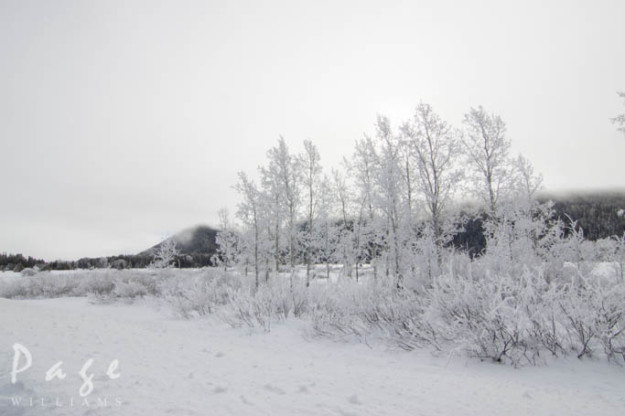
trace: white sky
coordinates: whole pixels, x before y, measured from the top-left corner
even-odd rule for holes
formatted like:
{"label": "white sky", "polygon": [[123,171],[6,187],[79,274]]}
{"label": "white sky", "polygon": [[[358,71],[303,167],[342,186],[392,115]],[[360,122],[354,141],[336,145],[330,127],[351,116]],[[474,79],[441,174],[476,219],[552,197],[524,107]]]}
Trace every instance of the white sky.
{"label": "white sky", "polygon": [[232,187],[239,169],[253,174],[282,133],[293,151],[300,151],[303,139],[310,138],[318,145],[326,170],[353,151],[353,142],[372,130],[377,112],[389,116],[397,124],[406,119],[420,100],[431,104],[442,117],[458,126],[469,107],[481,105],[503,117],[515,152],[523,152],[544,175],[547,190],[625,187],[624,167],[625,139],[608,120],[625,109],[615,91],[625,89],[625,0],[564,1],[219,1],[0,1],[0,250],[50,259],[135,253],[186,227],[202,223],[217,225],[217,211],[226,205],[234,213],[238,198]]}

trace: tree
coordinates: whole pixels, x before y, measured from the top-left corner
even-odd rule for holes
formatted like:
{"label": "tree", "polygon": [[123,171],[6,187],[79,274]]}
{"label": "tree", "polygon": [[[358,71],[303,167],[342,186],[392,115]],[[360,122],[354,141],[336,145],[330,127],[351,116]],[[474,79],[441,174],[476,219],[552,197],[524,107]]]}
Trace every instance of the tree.
{"label": "tree", "polygon": [[508,156],[511,142],[505,137],[506,129],[505,122],[496,114],[489,115],[480,105],[477,109],[473,108],[464,116],[465,133],[462,139],[468,158],[469,163],[474,173],[473,182],[476,193],[486,204],[490,214],[495,216],[498,203],[505,192],[509,190],[510,164]]}
{"label": "tree", "polygon": [[[618,126],[618,131],[621,131],[624,135],[625,133],[625,114],[621,114],[616,116],[616,117],[612,119],[612,122]],[[617,93],[621,98],[625,99],[625,92],[619,92]]]}
{"label": "tree", "polygon": [[272,148],[268,151],[269,165],[261,170],[264,187],[272,204],[272,213],[274,217],[274,253],[277,272],[279,268],[280,246],[279,241],[282,221],[286,218],[287,226],[285,231],[288,245],[287,249],[290,268],[293,275],[295,263],[296,223],[299,208],[301,201],[301,173],[297,159],[291,154],[283,137],[279,137],[278,146]]}
{"label": "tree", "polygon": [[[377,211],[374,204],[375,183],[374,178],[376,174],[376,168],[378,157],[374,142],[371,137],[366,136],[355,143],[355,151],[350,161],[345,158],[345,164],[350,174],[355,180],[357,197],[360,206],[359,213],[358,232],[359,240],[366,242],[359,245],[359,248],[367,252],[367,256],[373,266],[374,280],[378,275],[377,262],[376,260],[379,252],[378,241],[378,218]],[[366,243],[366,248],[362,245]]]}
{"label": "tree", "polygon": [[317,225],[314,229],[314,235],[312,243],[313,252],[316,253],[314,260],[318,262],[324,262],[326,267],[326,278],[330,278],[330,264],[334,261],[338,245],[338,237],[334,219],[336,200],[335,191],[329,178],[325,174],[320,184],[318,203],[318,218]]}
{"label": "tree", "polygon": [[441,119],[432,109],[430,105],[421,103],[416,109],[412,120],[404,124],[402,128],[403,136],[416,162],[416,169],[418,176],[418,183],[420,192],[425,201],[430,218],[435,241],[439,244],[442,234],[442,217],[453,195],[454,190],[463,175],[456,165],[462,150],[461,145],[450,125]]}
{"label": "tree", "polygon": [[262,196],[255,183],[247,177],[245,173],[239,172],[239,181],[235,187],[243,199],[238,205],[237,216],[251,231],[251,243],[247,246],[251,248],[252,254],[253,263],[255,276],[255,288],[258,289],[259,285],[259,276],[260,262],[262,251],[262,240],[261,235],[263,231],[262,210]]}
{"label": "tree", "polygon": [[218,213],[220,225],[219,223],[220,231],[216,234],[217,252],[215,255],[216,262],[221,263],[223,266],[225,272],[231,265],[236,264],[239,241],[237,234],[231,225],[229,213],[227,208],[221,208]]}
{"label": "tree", "polygon": [[261,167],[260,171],[262,179],[262,192],[258,193],[262,197],[264,210],[268,218],[267,224],[265,224],[267,232],[267,237],[271,240],[273,249],[274,268],[277,274],[279,270],[281,241],[280,236],[282,232],[282,224],[284,215],[284,211],[281,199],[279,179],[276,170],[271,165],[268,167]]}
{"label": "tree", "polygon": [[343,264],[343,271],[346,276],[352,277],[352,266],[355,261],[353,257],[353,233],[349,226],[349,216],[351,196],[349,188],[345,178],[338,170],[334,169],[332,173],[333,179],[334,194],[340,208],[340,230],[338,233],[338,241],[341,247],[341,260]]}
{"label": "tree", "polygon": [[541,189],[543,180],[542,174],[536,174],[533,166],[530,161],[520,154],[515,161],[512,162],[515,170],[515,178],[514,182],[516,186],[516,190],[519,197],[523,200],[532,201],[535,197],[537,192]]}
{"label": "tree", "polygon": [[313,254],[312,253],[313,248],[312,246],[315,212],[317,201],[317,194],[320,184],[322,168],[320,164],[320,157],[316,146],[309,140],[304,140],[304,153],[300,155],[299,160],[301,165],[301,169],[303,173],[303,180],[307,195],[307,227],[306,238],[304,239],[305,245],[306,275],[306,285],[310,285],[310,278]]}
{"label": "tree", "polygon": [[172,238],[167,239],[157,247],[153,251],[154,255],[153,259],[149,267],[156,268],[168,268],[173,267],[173,263],[178,255],[177,245],[175,240]]}
{"label": "tree", "polygon": [[403,226],[405,217],[404,207],[408,205],[403,203],[407,193],[405,193],[405,180],[400,160],[400,142],[392,130],[389,119],[378,115],[376,126],[376,138],[380,148],[377,153],[375,183],[376,187],[375,202],[384,215],[386,220],[385,245],[387,249],[386,253],[386,270],[387,276],[392,272],[398,287],[402,285],[403,276],[402,269],[402,238],[399,236],[407,231]]}

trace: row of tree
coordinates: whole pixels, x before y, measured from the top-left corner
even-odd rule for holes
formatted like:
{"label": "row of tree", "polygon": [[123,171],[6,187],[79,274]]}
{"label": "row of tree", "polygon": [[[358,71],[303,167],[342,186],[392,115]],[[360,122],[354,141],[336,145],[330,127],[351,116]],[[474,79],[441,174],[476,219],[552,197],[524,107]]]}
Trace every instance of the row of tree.
{"label": "row of tree", "polygon": [[168,266],[183,268],[196,268],[214,266],[214,252],[186,254],[178,251],[173,251],[164,258],[159,249],[146,254],[130,255],[121,255],[92,258],[82,258],[70,261],[58,260],[47,262],[41,259],[36,259],[18,254],[14,255],[4,253],[0,254],[0,271],[10,271],[19,272],[29,268],[41,271],[53,270],[96,269],[104,268],[123,269],[133,269],[151,267],[163,267]]}
{"label": "row of tree", "polygon": [[[595,241],[603,238],[607,238],[613,235],[623,235],[625,232],[625,194],[621,193],[611,192],[595,193],[583,193],[576,195],[569,195],[562,197],[555,196],[550,198],[554,203],[554,209],[557,215],[564,219],[569,217],[577,221],[578,225],[584,230],[584,237],[589,240]],[[539,200],[546,201],[546,197],[540,196]]]}
{"label": "row of tree", "polygon": [[21,254],[14,254],[0,253],[0,271],[20,271],[25,268],[32,268],[38,265],[43,265],[45,264],[44,260],[34,258],[30,256],[26,257]]}
{"label": "row of tree", "polygon": [[217,236],[219,258],[226,267],[237,263],[254,272],[256,284],[285,267],[293,272],[297,264],[305,264],[307,283],[312,277],[312,264],[326,263],[328,272],[330,263],[342,263],[347,275],[359,278],[359,267],[364,263],[373,264],[374,277],[389,276],[400,286],[426,262],[429,275],[441,264],[441,257],[462,224],[457,202],[469,198],[481,202],[482,216],[502,222],[516,216],[519,211],[531,218],[536,207],[533,200],[542,180],[523,156],[512,157],[504,121],[498,115],[489,113],[483,107],[471,108],[465,115],[461,128],[455,128],[439,116],[429,104],[419,104],[411,118],[395,129],[388,118],[379,116],[375,125],[375,134],[357,141],[353,155],[344,159],[343,170],[323,171],[318,150],[312,141],[306,139],[302,153],[292,153],[283,137],[267,153],[267,164],[259,168],[259,183],[241,171],[236,188],[242,197],[236,215],[244,227],[236,230],[222,211],[221,231]]}

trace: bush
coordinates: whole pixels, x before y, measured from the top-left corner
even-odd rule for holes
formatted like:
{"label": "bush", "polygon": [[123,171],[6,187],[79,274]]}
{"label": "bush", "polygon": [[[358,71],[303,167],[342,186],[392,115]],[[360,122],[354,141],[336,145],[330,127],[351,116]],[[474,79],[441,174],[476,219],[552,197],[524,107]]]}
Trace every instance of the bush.
{"label": "bush", "polygon": [[[268,332],[274,323],[293,318],[306,318],[317,336],[362,341],[376,339],[405,350],[427,348],[437,353],[460,351],[483,360],[517,365],[537,363],[544,353],[556,356],[572,353],[581,358],[602,352],[611,360],[625,360],[625,285],[614,257],[618,241],[603,241],[594,246],[580,240],[581,232],[568,237],[552,229],[544,233],[536,240],[514,230],[511,222],[491,223],[494,242],[489,240],[486,251],[481,257],[471,258],[465,253],[442,250],[436,262],[436,274],[430,275],[433,268],[415,263],[405,277],[405,286],[398,288],[395,280],[381,274],[374,278],[370,269],[365,268],[358,281],[351,279],[339,268],[333,271],[330,279],[314,279],[307,288],[303,270],[274,274],[256,290],[252,277],[216,269],[184,270],[163,269],[143,270],[105,270],[58,274],[42,272],[35,275],[0,280],[0,296],[10,298],[33,298],[71,296],[90,296],[97,302],[131,301],[144,297],[163,299],[180,318],[189,319],[213,314],[233,327],[259,328]],[[607,267],[597,267],[596,259],[610,261]]]}

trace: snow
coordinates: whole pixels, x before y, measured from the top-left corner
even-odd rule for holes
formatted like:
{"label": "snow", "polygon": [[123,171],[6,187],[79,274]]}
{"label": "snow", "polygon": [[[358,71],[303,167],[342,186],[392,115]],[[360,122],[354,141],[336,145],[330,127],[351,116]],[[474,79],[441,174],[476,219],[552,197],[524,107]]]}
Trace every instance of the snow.
{"label": "snow", "polygon": [[617,262],[596,262],[591,272],[591,276],[609,281],[620,280],[620,264]]}
{"label": "snow", "polygon": [[[246,329],[232,329],[213,316],[200,320],[178,320],[172,318],[169,309],[147,301],[138,301],[133,304],[91,304],[87,298],[61,298],[40,300],[0,300],[0,415],[10,415],[377,415],[620,415],[625,414],[625,368],[602,360],[556,359],[547,366],[515,368],[460,357],[432,357],[429,353],[388,350],[384,345],[334,341],[312,337],[305,321],[293,319],[273,325],[270,333]],[[33,356],[33,367],[18,375],[17,385],[10,382],[14,342],[26,346]],[[82,383],[78,372],[89,357],[95,360],[88,373],[94,373],[94,390],[85,405],[78,393]],[[63,380],[44,381],[46,371],[60,360],[68,377]],[[106,374],[109,362],[119,359],[121,377],[112,381]],[[13,407],[11,397],[35,397],[34,406]],[[56,398],[63,402],[63,408],[53,405]]]}
{"label": "snow", "polygon": [[3,271],[1,272],[0,273],[0,283],[6,282],[15,279],[22,277],[22,274],[18,272],[8,271]]}

